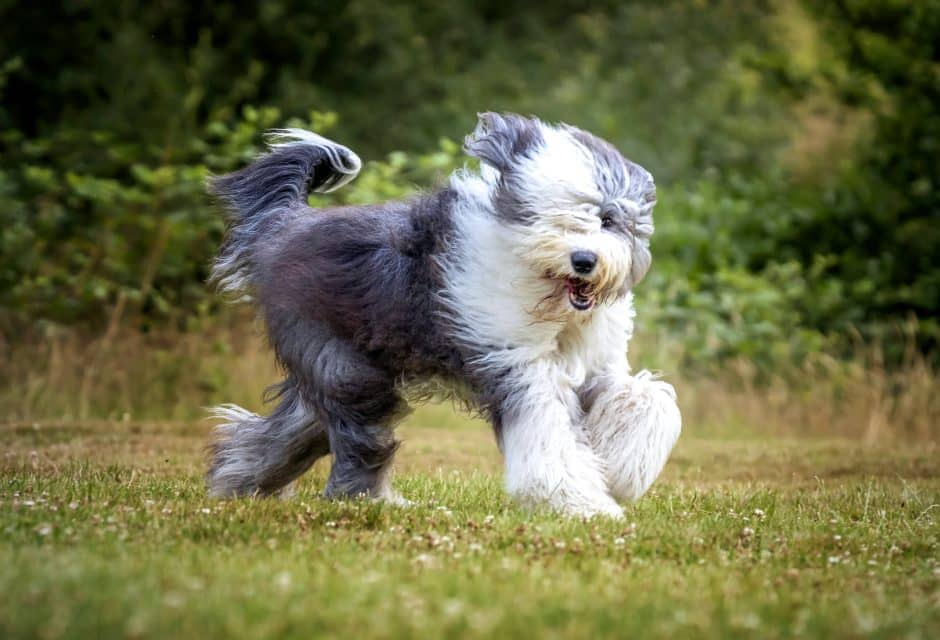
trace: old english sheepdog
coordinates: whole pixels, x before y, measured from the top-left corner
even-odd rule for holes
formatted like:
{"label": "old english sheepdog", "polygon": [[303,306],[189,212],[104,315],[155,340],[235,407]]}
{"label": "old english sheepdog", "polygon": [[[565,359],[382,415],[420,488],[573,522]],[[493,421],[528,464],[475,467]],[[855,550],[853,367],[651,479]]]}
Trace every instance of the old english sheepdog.
{"label": "old english sheepdog", "polygon": [[311,209],[307,193],[333,191],[357,176],[362,162],[350,149],[313,133],[295,129],[274,131],[270,151],[240,171],[212,179],[210,188],[229,213],[229,230],[213,272],[222,291],[250,297],[259,308],[284,379],[270,390],[276,407],[265,417],[228,404],[215,410],[223,422],[217,429],[207,479],[211,493],[218,496],[278,494],[323,455],[334,457],[324,495],[333,498],[361,496],[404,502],[390,484],[390,468],[398,445],[392,429],[408,407],[405,400],[439,384],[491,421],[505,464],[506,488],[521,503],[546,505],[568,515],[623,517],[618,500],[640,498],[659,474],[680,433],[681,420],[673,387],[646,372],[631,375],[626,353],[634,316],[631,290],[649,270],[655,186],[649,171],[626,159],[608,143],[578,128],[510,114],[484,113],[465,144],[465,153],[480,160],[480,171],[457,170],[445,187],[404,202]]}

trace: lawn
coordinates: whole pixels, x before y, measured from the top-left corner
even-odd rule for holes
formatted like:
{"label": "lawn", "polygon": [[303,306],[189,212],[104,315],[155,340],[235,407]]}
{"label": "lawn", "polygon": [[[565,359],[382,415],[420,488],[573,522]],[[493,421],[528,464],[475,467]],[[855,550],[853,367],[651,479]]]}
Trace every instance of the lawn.
{"label": "lawn", "polygon": [[866,445],[851,441],[771,437],[754,430],[685,434],[655,489],[629,509],[626,522],[565,520],[547,512],[527,512],[514,507],[501,490],[499,455],[489,431],[478,423],[456,420],[440,407],[417,412],[400,430],[402,446],[395,483],[416,505],[404,509],[366,502],[328,503],[318,497],[328,466],[321,461],[288,500],[210,501],[201,485],[202,457],[209,427],[203,423],[76,423],[0,425],[0,637],[84,638],[436,637],[937,637],[940,627],[940,456],[935,444]]}

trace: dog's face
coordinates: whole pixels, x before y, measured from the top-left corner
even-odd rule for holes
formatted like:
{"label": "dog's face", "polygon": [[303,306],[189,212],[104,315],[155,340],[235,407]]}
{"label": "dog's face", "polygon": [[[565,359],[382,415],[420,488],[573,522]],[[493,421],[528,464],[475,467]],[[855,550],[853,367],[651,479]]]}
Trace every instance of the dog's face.
{"label": "dog's face", "polygon": [[566,125],[552,126],[536,119],[507,114],[482,113],[477,129],[466,139],[466,153],[479,158],[492,179],[494,209],[502,222],[517,231],[520,239],[516,252],[531,268],[555,284],[553,299],[568,310],[585,313],[601,301],[619,298],[642,279],[650,267],[649,239],[653,231],[652,212],[657,197],[651,173],[624,158],[612,145],[584,131]]}

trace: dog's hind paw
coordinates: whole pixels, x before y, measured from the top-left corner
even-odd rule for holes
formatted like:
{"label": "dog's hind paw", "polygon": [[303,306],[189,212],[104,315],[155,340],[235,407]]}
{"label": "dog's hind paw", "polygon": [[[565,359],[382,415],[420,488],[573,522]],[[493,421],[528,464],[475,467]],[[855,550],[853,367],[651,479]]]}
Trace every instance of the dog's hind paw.
{"label": "dog's hind paw", "polygon": [[415,506],[414,502],[405,498],[399,493],[391,489],[389,489],[373,497],[377,501],[382,502],[394,507],[405,508]]}
{"label": "dog's hind paw", "polygon": [[388,504],[396,507],[403,508],[409,508],[415,506],[415,502],[407,499],[400,495],[396,495],[388,498],[381,499]]}

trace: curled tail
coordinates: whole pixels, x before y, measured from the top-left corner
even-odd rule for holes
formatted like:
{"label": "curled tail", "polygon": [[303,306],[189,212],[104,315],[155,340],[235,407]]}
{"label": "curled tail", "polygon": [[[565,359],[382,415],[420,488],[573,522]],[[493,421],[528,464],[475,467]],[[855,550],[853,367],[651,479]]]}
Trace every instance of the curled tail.
{"label": "curled tail", "polygon": [[280,223],[305,206],[310,191],[325,193],[337,189],[356,177],[361,167],[361,159],[348,148],[309,131],[298,129],[280,129],[269,132],[268,140],[270,151],[239,171],[212,178],[207,188],[223,205],[228,215],[229,227],[223,246],[213,266],[211,278],[223,292],[243,293],[250,288],[257,241],[275,230]]}

